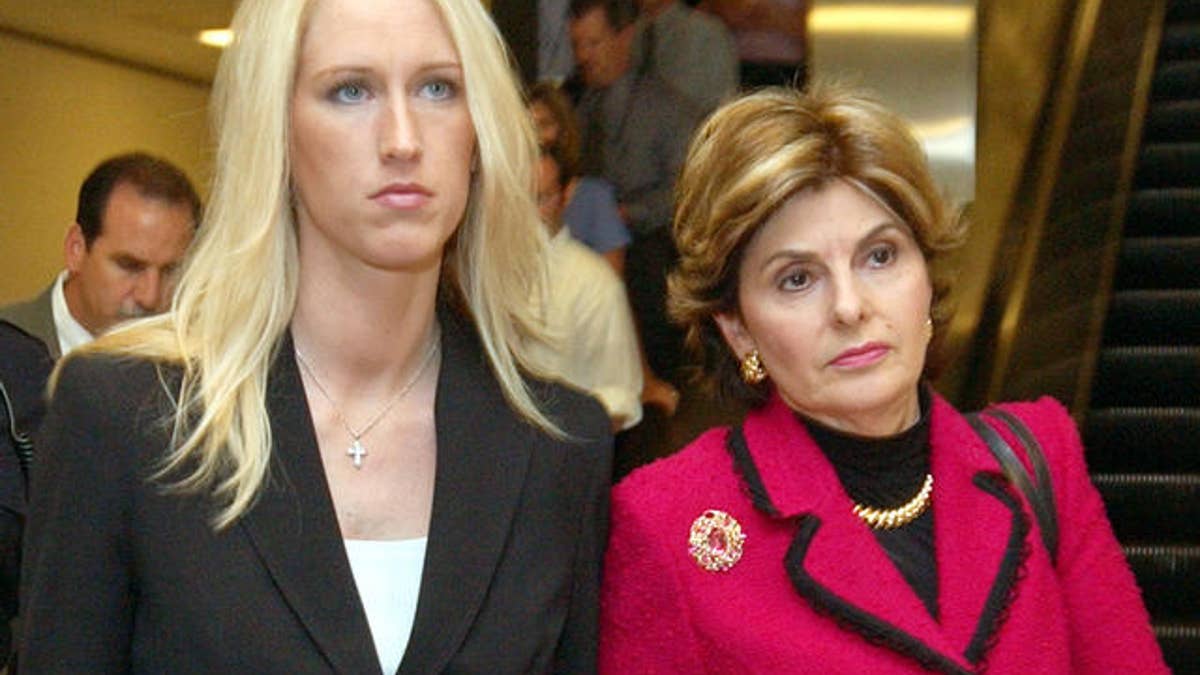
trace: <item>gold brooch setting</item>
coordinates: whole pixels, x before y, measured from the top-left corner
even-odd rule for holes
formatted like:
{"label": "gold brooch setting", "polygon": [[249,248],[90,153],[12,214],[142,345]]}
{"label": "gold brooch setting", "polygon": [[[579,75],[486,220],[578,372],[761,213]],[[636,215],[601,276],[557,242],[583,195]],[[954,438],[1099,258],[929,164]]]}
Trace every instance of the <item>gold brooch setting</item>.
{"label": "gold brooch setting", "polygon": [[701,568],[711,572],[722,572],[729,569],[740,560],[746,536],[737,520],[724,511],[709,509],[694,520],[691,526],[688,540],[689,552]]}

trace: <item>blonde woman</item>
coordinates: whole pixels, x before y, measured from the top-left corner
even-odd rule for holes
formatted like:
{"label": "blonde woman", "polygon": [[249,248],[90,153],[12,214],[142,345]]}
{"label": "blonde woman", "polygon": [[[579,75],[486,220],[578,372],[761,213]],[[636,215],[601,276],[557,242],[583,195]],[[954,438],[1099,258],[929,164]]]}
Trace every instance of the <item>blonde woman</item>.
{"label": "blonde woman", "polygon": [[244,0],[234,20],[235,45],[223,58],[213,95],[219,142],[211,205],[169,313],[112,335],[61,365],[32,489],[21,664],[31,672],[145,673],[590,672],[594,669],[597,584],[611,446],[606,415],[595,401],[522,377],[526,345],[537,338],[526,310],[544,243],[533,200],[535,141],[500,40],[480,4],[458,0]]}

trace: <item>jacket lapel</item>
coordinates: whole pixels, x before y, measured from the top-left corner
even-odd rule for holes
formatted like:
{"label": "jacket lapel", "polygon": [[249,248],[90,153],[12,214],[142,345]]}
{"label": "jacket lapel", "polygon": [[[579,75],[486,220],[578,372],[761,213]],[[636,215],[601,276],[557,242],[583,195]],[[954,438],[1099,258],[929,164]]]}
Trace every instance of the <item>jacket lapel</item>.
{"label": "jacket lapel", "polygon": [[1003,609],[1015,588],[1017,570],[1024,561],[1023,553],[1029,532],[1029,522],[1014,492],[1004,479],[998,463],[965,419],[940,398],[934,398],[934,409],[932,469],[939,482],[933,505],[935,516],[935,544],[939,583],[939,615],[946,636],[970,662],[977,662],[982,658],[989,638],[999,627]]}
{"label": "jacket lapel", "polygon": [[443,357],[436,399],[437,466],[431,524],[418,605],[408,649],[400,666],[399,673],[440,673],[460,647],[482,605],[500,559],[520,497],[532,451],[539,435],[512,412],[491,370],[472,326],[446,308],[439,314],[443,333]]}
{"label": "jacket lapel", "polygon": [[935,548],[939,580],[939,620],[934,620],[870,531],[852,512],[852,505],[835,472],[794,414],[775,396],[765,408],[748,416],[745,427],[747,444],[765,488],[781,517],[797,519],[798,531],[788,555],[788,572],[797,590],[810,604],[873,641],[918,659],[927,667],[946,672],[965,672],[980,655],[996,619],[980,616],[990,595],[1007,592],[1006,549],[1013,535],[1014,508],[977,484],[976,474],[994,472],[984,446],[974,447],[971,428],[948,404],[934,395],[931,433],[931,468],[936,479],[933,500]]}
{"label": "jacket lapel", "polygon": [[314,641],[337,673],[378,672],[379,662],[345,551],[319,454],[317,443],[289,333],[285,337],[270,373],[267,403],[274,443],[269,482],[257,501],[240,522],[286,601],[290,604]]}
{"label": "jacket lapel", "polygon": [[[791,571],[794,584],[797,571],[807,578],[805,589],[800,591],[814,607],[863,632],[871,631],[870,639],[878,642],[877,628],[864,625],[860,619],[869,617],[869,621],[913,637],[939,653],[954,653],[932,617],[874,537],[873,532],[852,513],[853,503],[842,488],[836,473],[805,428],[777,396],[766,408],[746,421],[747,442],[762,472],[767,490],[783,517],[804,518],[790,554],[801,569]],[[937,486],[933,497],[936,505]]]}

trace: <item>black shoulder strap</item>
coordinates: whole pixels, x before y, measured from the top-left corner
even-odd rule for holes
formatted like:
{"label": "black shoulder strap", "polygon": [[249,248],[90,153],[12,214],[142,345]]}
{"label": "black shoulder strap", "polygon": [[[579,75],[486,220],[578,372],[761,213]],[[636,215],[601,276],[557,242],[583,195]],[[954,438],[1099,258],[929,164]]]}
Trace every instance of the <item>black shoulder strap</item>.
{"label": "black shoulder strap", "polygon": [[3,416],[7,421],[7,433],[11,440],[19,462],[26,485],[28,484],[28,472],[33,453],[33,443],[29,436],[19,431],[17,424],[15,410],[10,397],[2,381],[0,381],[0,404],[3,408]]}
{"label": "black shoulder strap", "polygon": [[[1037,519],[1042,538],[1052,560],[1057,560],[1058,526],[1052,485],[1043,452],[1037,439],[1019,418],[999,408],[990,408],[980,413],[966,415],[968,421],[985,441],[990,450],[1000,463],[1005,474],[1018,488],[1030,504]],[[1009,427],[1022,445],[1033,469],[1032,477],[1008,443],[981,417],[989,417],[997,420]]]}

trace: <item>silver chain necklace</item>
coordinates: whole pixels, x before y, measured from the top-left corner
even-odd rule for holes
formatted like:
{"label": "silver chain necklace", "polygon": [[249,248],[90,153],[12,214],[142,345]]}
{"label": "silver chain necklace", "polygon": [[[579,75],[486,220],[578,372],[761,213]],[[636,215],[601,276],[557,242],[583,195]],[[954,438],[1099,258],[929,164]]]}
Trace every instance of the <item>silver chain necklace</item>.
{"label": "silver chain necklace", "polygon": [[316,388],[329,404],[337,420],[353,440],[346,453],[351,458],[356,469],[361,469],[364,457],[370,454],[360,440],[374,428],[399,401],[412,389],[428,367],[439,349],[440,340],[435,336],[422,362],[414,374],[362,428],[356,432],[350,425],[338,406],[317,376],[305,357],[298,348],[294,348],[297,360],[311,379]]}

